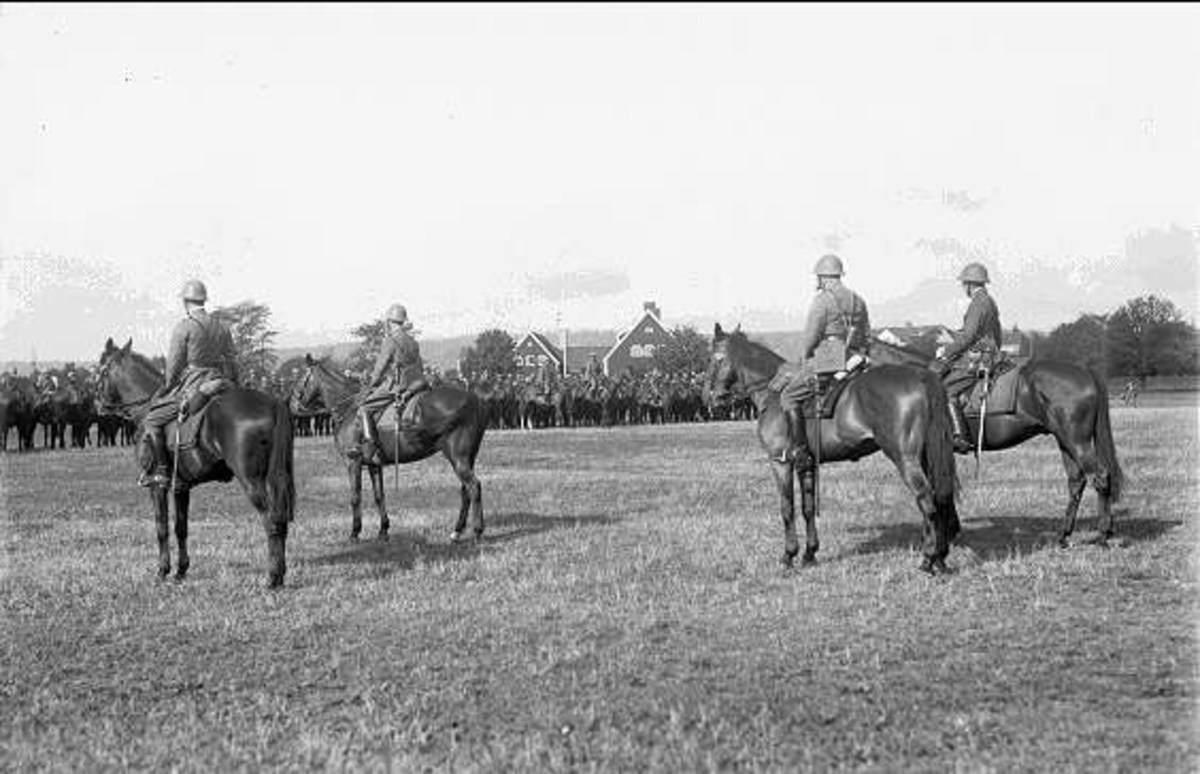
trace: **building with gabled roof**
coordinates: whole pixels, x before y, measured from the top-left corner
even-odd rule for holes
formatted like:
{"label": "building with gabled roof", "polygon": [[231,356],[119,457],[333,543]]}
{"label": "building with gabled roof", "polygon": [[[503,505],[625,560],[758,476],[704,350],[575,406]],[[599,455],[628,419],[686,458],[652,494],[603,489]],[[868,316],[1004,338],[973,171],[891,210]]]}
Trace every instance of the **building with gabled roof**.
{"label": "building with gabled roof", "polygon": [[655,302],[644,302],[643,312],[634,325],[623,332],[601,361],[606,375],[617,376],[627,371],[637,374],[649,371],[653,366],[654,349],[671,340],[672,334],[662,323],[660,310]]}
{"label": "building with gabled roof", "polygon": [[545,334],[530,330],[520,341],[514,349],[514,356],[518,373],[524,375],[535,373],[542,364],[548,363],[561,374],[564,360],[562,352]]}

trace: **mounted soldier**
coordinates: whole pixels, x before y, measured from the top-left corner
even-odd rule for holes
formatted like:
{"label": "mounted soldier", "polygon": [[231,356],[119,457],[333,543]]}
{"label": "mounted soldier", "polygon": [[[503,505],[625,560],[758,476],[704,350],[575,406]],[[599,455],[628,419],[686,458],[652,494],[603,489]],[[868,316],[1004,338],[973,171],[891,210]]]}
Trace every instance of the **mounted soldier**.
{"label": "mounted soldier", "polygon": [[973,447],[968,432],[961,402],[963,395],[968,393],[975,384],[981,372],[990,372],[998,359],[1002,338],[1002,328],[997,304],[986,290],[986,285],[990,280],[986,269],[981,263],[971,262],[964,267],[958,277],[970,302],[964,317],[963,328],[940,356],[931,363],[930,367],[942,380],[947,392],[952,422],[955,448],[956,452],[969,452]]}
{"label": "mounted soldier", "polygon": [[373,465],[383,464],[378,445],[377,417],[393,402],[397,404],[397,424],[404,405],[410,397],[428,386],[423,374],[423,367],[418,344],[409,332],[413,327],[407,316],[406,307],[394,303],[387,311],[385,318],[385,334],[370,378],[363,390],[359,411],[364,438],[361,453],[363,460]]}
{"label": "mounted soldier", "polygon": [[166,425],[180,417],[182,407],[188,404],[201,386],[210,381],[225,379],[237,383],[239,374],[234,343],[229,329],[206,311],[207,293],[205,285],[200,280],[189,280],[183,287],[181,295],[186,317],[175,325],[171,335],[166,362],[164,383],[152,396],[147,414],[143,421],[144,442],[150,447],[152,466],[148,475],[144,470],[137,483],[142,486],[158,486],[170,483],[165,433]]}
{"label": "mounted soldier", "polygon": [[603,368],[596,353],[591,353],[589,360],[585,367],[584,374],[584,380],[588,385],[589,389],[594,391],[603,372]]}
{"label": "mounted soldier", "polygon": [[867,305],[860,296],[842,283],[843,263],[837,255],[827,254],[819,259],[814,268],[818,286],[816,297],[811,305],[801,341],[799,363],[784,363],[771,386],[780,391],[780,404],[788,423],[790,446],[781,453],[779,462],[798,461],[803,470],[812,465],[812,459],[808,450],[803,410],[803,404],[815,395],[815,385],[818,374],[813,355],[824,342],[831,340],[845,344],[845,357],[866,356],[869,348],[870,326]]}

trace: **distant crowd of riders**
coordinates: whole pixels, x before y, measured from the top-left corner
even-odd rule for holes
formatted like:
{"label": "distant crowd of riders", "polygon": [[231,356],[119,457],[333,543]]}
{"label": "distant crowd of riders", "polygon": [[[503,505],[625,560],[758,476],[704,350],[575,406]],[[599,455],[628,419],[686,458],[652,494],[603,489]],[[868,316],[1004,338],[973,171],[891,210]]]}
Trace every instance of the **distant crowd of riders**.
{"label": "distant crowd of riders", "polygon": [[[561,375],[546,365],[530,373],[482,374],[466,381],[452,372],[445,374],[431,366],[424,366],[424,378],[432,387],[448,381],[473,390],[487,402],[490,429],[533,429],[677,423],[754,418],[754,408],[748,397],[713,407],[704,394],[704,373],[626,372],[615,378],[599,373]],[[115,414],[101,412],[97,404],[94,368],[62,367],[18,375],[14,370],[0,375],[0,450],[24,450],[126,446],[134,444],[137,428],[133,422]],[[331,433],[330,411],[321,408],[301,410],[292,405],[297,437],[325,436]],[[297,378],[276,375],[256,386],[281,398],[287,398]]]}

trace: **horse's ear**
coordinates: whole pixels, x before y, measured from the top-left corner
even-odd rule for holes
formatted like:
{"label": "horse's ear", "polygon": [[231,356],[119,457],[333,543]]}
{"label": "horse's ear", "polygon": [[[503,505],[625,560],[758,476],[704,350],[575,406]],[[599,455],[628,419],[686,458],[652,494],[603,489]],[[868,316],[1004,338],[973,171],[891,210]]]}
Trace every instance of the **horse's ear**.
{"label": "horse's ear", "polygon": [[719,322],[714,323],[714,340],[719,340],[725,337],[725,333],[721,326]]}
{"label": "horse's ear", "polygon": [[132,337],[130,337],[127,342],[122,349],[122,354],[127,355],[131,352],[132,344]]}
{"label": "horse's ear", "polygon": [[111,337],[106,340],[104,351],[106,355],[115,349],[115,345]]}
{"label": "horse's ear", "polygon": [[305,361],[307,366],[312,367],[315,362],[310,353],[305,353]]}
{"label": "horse's ear", "polygon": [[736,333],[740,333],[741,331],[741,325],[740,321],[739,321],[736,326],[734,332]]}

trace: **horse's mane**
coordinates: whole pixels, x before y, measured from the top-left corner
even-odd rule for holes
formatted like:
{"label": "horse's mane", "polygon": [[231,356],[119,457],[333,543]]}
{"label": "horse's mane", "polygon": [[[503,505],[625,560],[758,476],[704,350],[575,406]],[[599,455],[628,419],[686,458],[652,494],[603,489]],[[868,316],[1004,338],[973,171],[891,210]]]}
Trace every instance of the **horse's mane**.
{"label": "horse's mane", "polygon": [[747,365],[755,367],[761,364],[763,371],[773,374],[778,367],[785,359],[776,353],[764,344],[750,339],[745,332],[738,329],[725,334],[730,347],[743,355],[747,361]]}
{"label": "horse's mane", "polygon": [[331,400],[327,401],[334,422],[339,425],[358,409],[359,387],[357,381],[339,374],[328,365],[328,357],[313,361],[313,368],[318,370],[330,390],[330,396]]}
{"label": "horse's mane", "polygon": [[130,351],[129,355],[132,360],[149,373],[154,375],[160,379],[165,379],[164,375],[153,363],[149,358],[135,351]]}

